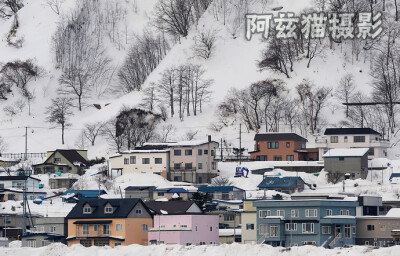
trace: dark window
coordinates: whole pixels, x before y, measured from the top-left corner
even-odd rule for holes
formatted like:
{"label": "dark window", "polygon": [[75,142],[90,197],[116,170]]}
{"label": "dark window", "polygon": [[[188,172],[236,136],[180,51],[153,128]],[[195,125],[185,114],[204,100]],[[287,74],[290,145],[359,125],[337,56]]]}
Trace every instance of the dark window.
{"label": "dark window", "polygon": [[365,136],[354,136],[354,142],[365,142]]}
{"label": "dark window", "polygon": [[185,163],[185,169],[192,169],[192,163]]}
{"label": "dark window", "polygon": [[212,170],[215,170],[216,168],[216,162],[212,162]]}
{"label": "dark window", "polygon": [[286,158],[287,161],[294,161],[294,155],[287,155]]}
{"label": "dark window", "polygon": [[268,149],[275,149],[279,148],[279,143],[277,142],[268,142]]}
{"label": "dark window", "polygon": [[224,221],[234,221],[234,215],[224,215]]}
{"label": "dark window", "polygon": [[181,155],[181,150],[174,150],[174,155],[179,156]]}
{"label": "dark window", "polygon": [[331,136],[330,141],[332,143],[338,143],[338,136]]}
{"label": "dark window", "polygon": [[164,192],[158,192],[158,194],[157,192],[158,196],[164,196]]}
{"label": "dark window", "polygon": [[202,149],[198,149],[198,155],[201,156],[202,154]]}
{"label": "dark window", "polygon": [[124,158],[124,163],[125,165],[129,164],[129,158]]}
{"label": "dark window", "polygon": [[275,156],[273,157],[273,161],[282,161],[282,156],[280,155]]}
{"label": "dark window", "polygon": [[290,142],[286,142],[286,147],[289,148],[290,148]]}
{"label": "dark window", "polygon": [[162,164],[162,158],[155,158],[155,164]]}
{"label": "dark window", "polygon": [[213,150],[211,150],[211,156],[215,156],[215,151]]}
{"label": "dark window", "polygon": [[181,169],[181,163],[175,163],[174,165],[174,169]]}
{"label": "dark window", "polygon": [[374,155],[374,148],[369,148],[369,150],[368,154],[370,155]]}
{"label": "dark window", "polygon": [[185,155],[192,155],[192,150],[185,150]]}
{"label": "dark window", "polygon": [[339,161],[344,161],[344,157],[339,157]]}
{"label": "dark window", "polygon": [[344,138],[344,142],[348,142],[348,136],[345,136]]}
{"label": "dark window", "polygon": [[267,156],[266,156],[258,155],[260,156],[256,156],[256,161],[267,161]]}
{"label": "dark window", "polygon": [[142,164],[150,164],[150,158],[142,158]]}
{"label": "dark window", "polygon": [[254,224],[246,224],[246,230],[254,230]]}
{"label": "dark window", "polygon": [[204,150],[204,154],[207,155],[208,154],[208,150]]}
{"label": "dark window", "polygon": [[369,231],[373,231],[374,229],[374,225],[367,225],[367,230]]}
{"label": "dark window", "polygon": [[198,163],[198,169],[201,169],[199,170],[203,169],[203,164],[202,163]]}
{"label": "dark window", "polygon": [[130,156],[130,164],[136,164],[136,156]]}
{"label": "dark window", "polygon": [[54,162],[56,163],[61,161],[61,158],[54,158]]}

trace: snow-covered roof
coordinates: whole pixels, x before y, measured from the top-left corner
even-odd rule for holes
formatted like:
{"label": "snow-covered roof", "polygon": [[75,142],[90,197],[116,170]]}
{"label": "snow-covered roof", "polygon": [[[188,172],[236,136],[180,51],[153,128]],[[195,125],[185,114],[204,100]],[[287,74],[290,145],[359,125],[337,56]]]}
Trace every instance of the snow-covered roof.
{"label": "snow-covered roof", "polygon": [[236,229],[230,228],[228,229],[219,229],[219,235],[220,237],[229,236],[233,236],[235,235],[240,236],[241,234],[241,229]]}
{"label": "snow-covered roof", "polygon": [[386,215],[386,217],[400,217],[400,208],[391,208]]}
{"label": "snow-covered roof", "polygon": [[346,149],[342,148],[338,148],[336,149],[331,149],[327,151],[328,152],[323,155],[324,158],[335,157],[351,157],[358,156],[360,157],[366,155],[369,150],[369,148],[350,148]]}

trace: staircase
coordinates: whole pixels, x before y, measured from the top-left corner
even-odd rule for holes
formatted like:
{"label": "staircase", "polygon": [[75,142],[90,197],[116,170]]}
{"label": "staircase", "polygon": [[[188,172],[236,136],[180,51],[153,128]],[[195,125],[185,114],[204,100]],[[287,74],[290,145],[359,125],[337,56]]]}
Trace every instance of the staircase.
{"label": "staircase", "polygon": [[270,235],[268,233],[264,233],[263,236],[259,237],[261,238],[257,241],[257,244],[261,244],[264,243],[265,239]]}
{"label": "staircase", "polygon": [[338,233],[335,237],[331,242],[329,245],[330,249],[331,248],[336,244],[338,240],[342,238],[342,233]]}

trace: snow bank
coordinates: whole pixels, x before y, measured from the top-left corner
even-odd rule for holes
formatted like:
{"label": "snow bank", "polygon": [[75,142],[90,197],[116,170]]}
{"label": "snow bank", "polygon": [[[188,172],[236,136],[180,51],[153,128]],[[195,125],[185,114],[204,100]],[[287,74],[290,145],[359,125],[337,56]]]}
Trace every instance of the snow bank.
{"label": "snow bank", "polygon": [[307,246],[295,247],[289,248],[273,247],[266,245],[261,245],[225,244],[217,246],[192,246],[168,245],[146,246],[137,245],[121,246],[115,248],[107,247],[97,247],[95,246],[87,248],[80,245],[75,245],[70,247],[57,243],[46,247],[36,248],[0,248],[0,254],[4,255],[23,256],[27,255],[32,256],[39,256],[43,255],[62,256],[93,255],[102,256],[139,255],[143,256],[158,255],[172,256],[181,255],[179,256],[188,255],[192,256],[205,255],[288,255],[292,256],[315,255],[335,256],[340,255],[346,255],[357,256],[361,255],[370,256],[383,256],[381,255],[393,256],[398,255],[399,246],[389,247],[376,249],[372,247],[362,246],[355,246],[351,248],[345,248],[325,249],[321,247]]}

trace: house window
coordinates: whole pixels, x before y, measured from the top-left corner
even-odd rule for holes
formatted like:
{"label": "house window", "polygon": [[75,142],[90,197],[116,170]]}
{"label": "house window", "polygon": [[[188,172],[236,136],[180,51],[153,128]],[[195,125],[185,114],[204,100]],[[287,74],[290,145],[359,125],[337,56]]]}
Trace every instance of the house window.
{"label": "house window", "polygon": [[352,233],[355,234],[356,234],[356,225],[352,225]]}
{"label": "house window", "polygon": [[185,169],[188,169],[186,170],[191,169],[192,169],[192,163],[185,163]]}
{"label": "house window", "polygon": [[338,136],[331,136],[330,141],[332,143],[338,143]]}
{"label": "house window", "polygon": [[369,148],[369,150],[368,154],[370,155],[374,155],[374,148]]}
{"label": "house window", "polygon": [[124,158],[124,165],[128,165],[129,163],[129,158]]}
{"label": "house window", "polygon": [[234,215],[230,215],[232,214],[228,215],[224,215],[224,221],[234,221],[235,218]]}
{"label": "house window", "polygon": [[164,196],[164,192],[158,192],[157,195],[160,196]]}
{"label": "house window", "polygon": [[105,207],[105,213],[112,213],[113,211],[112,207]]}
{"label": "house window", "polygon": [[142,231],[148,231],[148,224],[142,224]]}
{"label": "house window", "polygon": [[229,200],[230,199],[229,194],[229,192],[222,192],[222,199],[225,200]]}
{"label": "house window", "polygon": [[365,245],[369,245],[369,241],[365,241]]}
{"label": "house window", "polygon": [[105,224],[104,226],[103,224],[103,234],[105,235],[109,235],[110,233],[110,225],[109,224]]}
{"label": "house window", "polygon": [[322,234],[331,234],[331,226],[322,226]]}
{"label": "house window", "polygon": [[350,215],[349,210],[340,210],[340,215]]}
{"label": "house window", "polygon": [[198,232],[198,226],[195,226],[195,231]]}
{"label": "house window", "polygon": [[270,236],[273,237],[278,237],[278,225],[276,224],[271,224],[270,227]]}
{"label": "house window", "polygon": [[115,241],[114,246],[120,246],[122,244],[120,242],[116,242]]}
{"label": "house window", "polygon": [[142,158],[142,164],[150,164],[150,158]]}
{"label": "house window", "polygon": [[27,242],[27,247],[37,248],[36,247],[36,240],[34,239],[28,239]]}
{"label": "house window", "polygon": [[367,231],[374,231],[374,225],[367,225]]}
{"label": "house window", "polygon": [[265,155],[260,155],[256,156],[256,161],[267,161],[267,156]]}
{"label": "house window", "polygon": [[284,217],[285,215],[285,211],[283,210],[277,210],[277,216],[279,216]]}
{"label": "house window", "polygon": [[297,231],[297,223],[286,223],[285,226],[286,231]]}
{"label": "house window", "polygon": [[216,162],[212,162],[212,170],[215,170],[216,168]]}
{"label": "house window", "polygon": [[343,157],[339,157],[339,161],[344,161],[345,158]]}
{"label": "house window", "polygon": [[93,229],[96,233],[97,232],[99,231],[99,226],[101,225],[97,224],[94,224]]}
{"label": "house window", "polygon": [[90,214],[91,212],[91,207],[84,207],[83,213],[86,214]]}
{"label": "house window", "polygon": [[193,244],[189,243],[186,243],[186,246],[191,246]]}
{"label": "house window", "polygon": [[123,229],[123,224],[116,224],[116,231],[122,231]]}
{"label": "house window", "polygon": [[354,136],[354,142],[356,143],[360,143],[365,142],[365,136]]}
{"label": "house window", "polygon": [[286,158],[287,161],[294,161],[294,155],[287,155]]}
{"label": "house window", "polygon": [[344,142],[348,142],[348,137],[346,135],[344,138]]}
{"label": "house window", "polygon": [[346,224],[345,227],[345,238],[351,238],[351,225],[350,224]]}
{"label": "house window", "polygon": [[200,245],[205,245],[207,243],[203,242],[200,242]]}
{"label": "house window", "polygon": [[82,234],[85,235],[89,235],[89,225],[87,224],[83,224],[82,229],[83,227],[82,232]]}
{"label": "house window", "polygon": [[286,142],[286,148],[290,148],[290,142]]}
{"label": "house window", "polygon": [[198,149],[198,155],[201,156],[202,154],[202,149]]}
{"label": "house window", "polygon": [[278,149],[279,147],[279,143],[277,142],[268,142],[267,146],[269,150],[270,149]]}
{"label": "house window", "polygon": [[317,217],[317,209],[306,209],[306,217]]}
{"label": "house window", "polygon": [[181,154],[181,150],[174,150],[174,155],[176,156],[180,156]]}
{"label": "house window", "polygon": [[130,164],[136,164],[136,156],[130,156]]}
{"label": "house window", "polygon": [[291,213],[291,217],[293,218],[295,218],[299,217],[299,210],[293,210],[292,208]]}
{"label": "house window", "polygon": [[54,163],[56,163],[61,162],[61,158],[54,158]]}
{"label": "house window", "polygon": [[213,227],[211,225],[209,228],[210,232],[214,231],[213,230]]}
{"label": "house window", "polygon": [[162,164],[162,158],[155,158],[155,164]]}
{"label": "house window", "polygon": [[42,239],[42,244],[41,242],[42,247],[48,246],[50,243],[49,241],[43,240]]}
{"label": "house window", "polygon": [[259,224],[259,234],[261,235],[265,235],[263,234],[267,233],[267,224]]}
{"label": "house window", "polygon": [[50,229],[50,233],[55,233],[56,231],[56,226],[51,226]]}
{"label": "house window", "polygon": [[302,233],[314,233],[314,223],[303,223],[302,226]]}
{"label": "house window", "polygon": [[246,230],[254,230],[254,224],[246,224]]}
{"label": "house window", "polygon": [[303,241],[303,245],[316,245],[316,242],[314,241]]}
{"label": "house window", "polygon": [[204,155],[207,155],[208,154],[208,150],[205,149],[204,151]]}
{"label": "house window", "polygon": [[327,209],[326,212],[326,216],[332,216],[332,209]]}
{"label": "house window", "polygon": [[260,210],[259,213],[259,217],[261,218],[265,218],[269,216],[271,216],[271,211],[269,210]]}
{"label": "house window", "polygon": [[141,215],[142,214],[142,210],[140,209],[136,209],[135,213],[136,211],[136,215],[137,214]]}
{"label": "house window", "polygon": [[203,167],[202,163],[198,163],[198,168],[199,170],[203,169]]}
{"label": "house window", "polygon": [[181,169],[181,163],[174,163],[174,169]]}
{"label": "house window", "polygon": [[282,161],[282,156],[280,155],[275,155],[277,156],[273,156],[273,161]]}
{"label": "house window", "polygon": [[185,155],[192,155],[192,150],[187,150],[189,149],[185,150]]}

